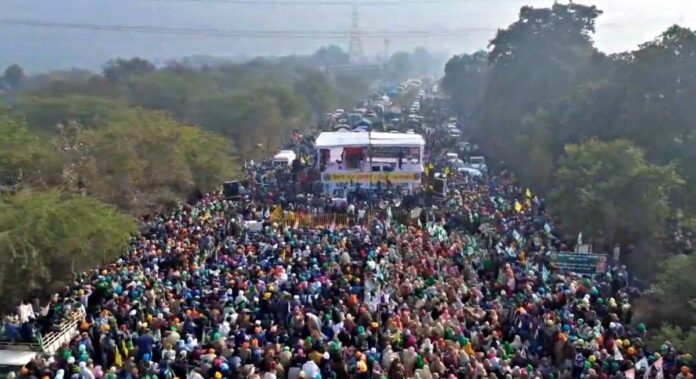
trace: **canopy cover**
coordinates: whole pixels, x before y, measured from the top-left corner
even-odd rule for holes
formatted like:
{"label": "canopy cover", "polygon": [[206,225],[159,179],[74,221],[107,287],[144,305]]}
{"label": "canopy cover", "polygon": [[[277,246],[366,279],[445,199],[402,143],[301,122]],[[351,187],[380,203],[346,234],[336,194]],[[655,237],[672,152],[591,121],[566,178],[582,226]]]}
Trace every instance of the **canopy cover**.
{"label": "canopy cover", "polygon": [[319,149],[324,148],[342,147],[377,146],[393,146],[416,147],[424,146],[425,142],[422,136],[414,133],[405,133],[361,132],[351,133],[329,132],[323,132],[316,138],[315,147]]}

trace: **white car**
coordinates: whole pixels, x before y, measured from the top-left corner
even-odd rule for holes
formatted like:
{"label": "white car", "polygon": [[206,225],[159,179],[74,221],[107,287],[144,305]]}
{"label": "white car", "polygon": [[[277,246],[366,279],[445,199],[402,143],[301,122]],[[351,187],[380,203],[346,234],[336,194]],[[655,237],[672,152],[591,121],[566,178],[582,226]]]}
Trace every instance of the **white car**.
{"label": "white car", "polygon": [[482,156],[471,156],[469,160],[469,167],[471,167],[478,170],[483,172],[487,171],[487,166],[485,162],[485,158]]}

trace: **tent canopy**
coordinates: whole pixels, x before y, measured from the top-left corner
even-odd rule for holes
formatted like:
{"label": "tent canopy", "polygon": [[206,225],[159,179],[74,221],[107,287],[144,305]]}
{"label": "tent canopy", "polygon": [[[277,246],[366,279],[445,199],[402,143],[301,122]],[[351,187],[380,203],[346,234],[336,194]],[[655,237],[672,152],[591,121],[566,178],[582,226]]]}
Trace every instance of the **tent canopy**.
{"label": "tent canopy", "polygon": [[323,132],[316,138],[315,145],[317,149],[326,148],[343,147],[378,146],[393,146],[416,147],[421,147],[425,145],[425,141],[421,135],[410,133],[359,132],[351,133],[329,132]]}

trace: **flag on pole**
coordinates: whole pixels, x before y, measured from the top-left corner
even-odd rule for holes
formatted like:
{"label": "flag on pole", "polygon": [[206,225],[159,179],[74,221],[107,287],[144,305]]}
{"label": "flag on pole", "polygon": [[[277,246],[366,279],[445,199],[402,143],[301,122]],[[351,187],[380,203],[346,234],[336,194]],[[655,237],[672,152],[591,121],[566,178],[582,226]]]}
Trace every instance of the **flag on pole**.
{"label": "flag on pole", "polygon": [[277,206],[272,212],[270,217],[271,221],[275,222],[280,221],[283,217],[283,211],[281,206]]}
{"label": "flag on pole", "polygon": [[552,230],[552,229],[549,223],[547,223],[549,222],[545,223],[544,228],[545,232],[548,234],[550,234]]}
{"label": "flag on pole", "polygon": [[523,207],[516,199],[514,206],[515,211],[519,213],[522,212],[523,208]]}
{"label": "flag on pole", "polygon": [[534,196],[533,195],[529,188],[527,188],[525,194],[528,199],[530,199]]}
{"label": "flag on pole", "polygon": [[643,377],[644,379],[648,379],[651,378],[651,374],[653,370],[654,368],[656,372],[656,373],[654,377],[656,379],[663,379],[664,377],[663,364],[663,358],[661,358],[654,362],[652,366],[647,369]]}
{"label": "flag on pole", "polygon": [[550,277],[550,273],[548,269],[547,269],[545,265],[543,266],[542,267],[542,280],[547,283]]}

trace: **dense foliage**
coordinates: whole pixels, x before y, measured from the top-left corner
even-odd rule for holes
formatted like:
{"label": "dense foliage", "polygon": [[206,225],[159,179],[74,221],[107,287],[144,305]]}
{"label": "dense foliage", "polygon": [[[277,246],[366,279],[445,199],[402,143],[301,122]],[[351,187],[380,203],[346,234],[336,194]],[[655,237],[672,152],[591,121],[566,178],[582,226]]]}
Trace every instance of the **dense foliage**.
{"label": "dense foliage", "polygon": [[[595,48],[591,36],[601,11],[592,6],[569,3],[545,8],[522,7],[516,22],[498,32],[491,41],[489,51],[454,57],[447,64],[442,86],[452,97],[453,108],[460,114],[467,130],[484,151],[501,161],[502,167],[512,170],[523,183],[550,195],[551,207],[563,223],[567,238],[580,232],[600,249],[611,249],[616,243],[622,247],[622,257],[644,276],[655,274],[655,263],[678,251],[693,252],[693,230],[687,229],[696,212],[696,96],[696,32],[679,26],[672,26],[656,39],[643,44],[635,51],[607,56]],[[693,257],[687,260],[669,261],[659,270],[660,305],[650,303],[645,317],[654,324],[669,322],[662,330],[663,336],[676,343],[678,334],[687,332],[696,321],[684,316],[694,312],[688,307],[694,296],[674,289],[687,288]],[[682,335],[678,342],[685,346],[693,339],[693,335]]]}
{"label": "dense foliage", "polygon": [[[591,39],[595,22],[602,12],[594,7],[576,4],[555,4],[550,8],[523,7],[517,21],[505,29],[501,29],[492,41],[487,66],[482,65],[483,53],[452,58],[446,67],[443,88],[451,94],[455,108],[463,115],[469,131],[484,150],[499,158],[526,184],[548,193],[568,178],[559,165],[571,150],[564,148],[569,144],[581,144],[594,139],[610,142],[621,138],[627,160],[639,153],[649,169],[659,169],[656,165],[673,165],[677,175],[688,182],[682,187],[666,186],[668,190],[647,194],[650,202],[665,205],[662,196],[667,196],[667,204],[690,211],[696,210],[696,196],[689,190],[696,181],[694,173],[694,148],[696,98],[690,95],[696,88],[696,35],[691,30],[675,26],[633,52],[608,56],[596,50]],[[631,172],[604,168],[603,177],[584,176],[583,172],[570,172],[576,182],[599,186],[599,181],[627,180]],[[581,200],[579,189],[574,195],[559,197],[557,209],[570,209]],[[584,218],[561,217],[581,225],[589,225],[585,233],[596,234],[588,217]],[[598,161],[620,158],[608,156],[616,146],[608,145],[604,152],[596,151]],[[638,243],[636,234],[632,238],[614,234],[611,242]],[[657,230],[652,225],[638,233],[645,237]]]}
{"label": "dense foliage", "polygon": [[319,70],[324,66],[347,63],[347,55],[335,46],[320,49],[314,56],[256,60],[239,64],[223,62],[216,66],[198,66],[180,62],[161,67],[139,58],[113,60],[105,64],[102,73],[74,70],[27,76],[17,64],[6,68],[0,82],[0,93],[5,107],[0,109],[0,188],[3,197],[0,213],[0,252],[6,264],[0,271],[0,289],[5,294],[0,309],[5,309],[18,299],[58,288],[77,272],[110,260],[122,252],[138,216],[167,209],[182,200],[213,189],[237,175],[240,161],[264,157],[285,143],[293,128],[301,128],[339,104],[351,104],[366,93],[371,82],[366,75],[348,71],[332,77]]}
{"label": "dense foliage", "polygon": [[117,257],[125,252],[130,236],[137,228],[133,219],[119,212],[114,208],[88,197],[76,197],[63,194],[59,191],[26,191],[0,198],[0,259],[3,263],[0,267],[0,286],[3,292],[0,302],[0,310],[16,304],[17,299],[24,299],[34,295],[44,295],[52,291],[61,290],[75,274]]}

